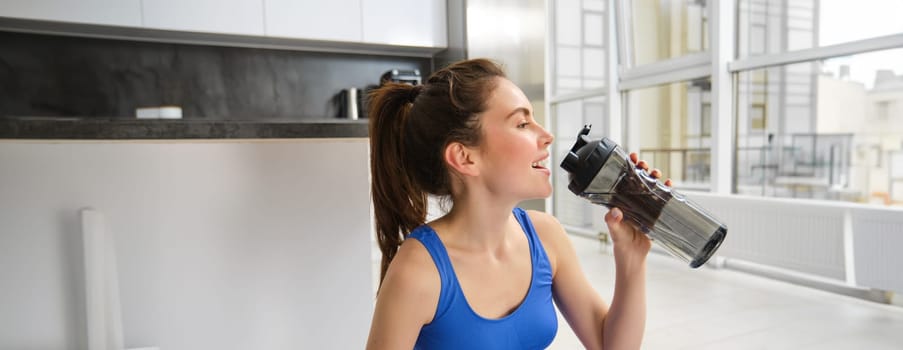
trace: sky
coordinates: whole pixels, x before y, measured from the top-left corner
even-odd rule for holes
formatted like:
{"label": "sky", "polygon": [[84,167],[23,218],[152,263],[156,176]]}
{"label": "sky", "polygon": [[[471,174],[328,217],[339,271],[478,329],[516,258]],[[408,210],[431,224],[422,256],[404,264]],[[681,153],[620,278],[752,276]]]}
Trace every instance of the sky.
{"label": "sky", "polygon": [[[903,33],[903,0],[820,0],[819,46],[824,46],[881,36]],[[890,69],[899,75],[903,75],[903,49],[895,49],[836,58],[825,61],[824,66],[829,71],[837,72],[840,65],[845,64],[850,66],[851,80],[862,82],[869,88],[873,85],[876,69]]]}

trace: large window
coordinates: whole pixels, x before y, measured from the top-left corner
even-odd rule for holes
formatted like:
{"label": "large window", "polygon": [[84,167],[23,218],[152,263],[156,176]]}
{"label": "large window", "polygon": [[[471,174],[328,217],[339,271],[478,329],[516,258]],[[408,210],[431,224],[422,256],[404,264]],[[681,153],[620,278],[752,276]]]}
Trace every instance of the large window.
{"label": "large window", "polygon": [[[577,134],[583,126],[589,124],[593,125],[589,135],[593,139],[609,135],[601,120],[605,114],[605,97],[593,97],[556,103],[551,114],[557,116],[553,128],[556,132],[556,139],[553,149],[553,154],[560,156],[566,154],[576,141]],[[571,193],[568,187],[568,173],[553,163],[556,173],[554,186],[554,205],[558,218],[561,222],[573,227],[583,228],[588,230],[597,229],[601,223],[601,215],[604,210]]]}
{"label": "large window", "polygon": [[[817,27],[825,25],[817,21],[820,8],[818,0],[786,0],[782,1],[766,0],[740,0],[738,11],[738,52],[741,57],[771,54],[810,48],[818,46],[819,32]],[[826,1],[838,3],[843,1]]]}
{"label": "large window", "polygon": [[639,0],[619,2],[625,15],[618,28],[624,33],[620,37],[621,55],[619,85],[624,102],[621,112],[625,119],[627,149],[661,170],[664,176],[672,179],[680,189],[709,190],[711,180],[712,148],[712,97],[710,43],[709,2],[700,0]]}
{"label": "large window", "polygon": [[575,142],[577,133],[587,124],[592,124],[591,137],[611,136],[609,126],[608,79],[614,63],[610,59],[609,0],[556,0],[551,2],[553,11],[551,21],[553,30],[550,69],[551,95],[549,99],[550,127],[557,138],[552,150],[555,170],[553,180],[555,191],[551,204],[560,221],[573,232],[593,235],[602,228],[604,210],[571,193],[567,188],[569,179],[566,173],[556,165],[561,155],[566,153]]}
{"label": "large window", "polygon": [[708,21],[707,0],[633,0],[624,2],[624,8],[629,15],[624,17],[631,22],[622,28],[629,28],[627,39],[629,55],[626,63],[630,66],[639,66],[691,54],[704,52],[708,50]]}
{"label": "large window", "polygon": [[[549,111],[557,139],[554,154],[560,157],[573,142],[574,133],[585,123],[593,124],[593,135],[611,137],[658,168],[680,189],[749,195],[843,201],[881,205],[903,205],[903,20],[903,1],[893,0],[719,0],[556,0],[551,2],[552,20]],[[602,222],[592,216],[598,213],[569,193],[563,172],[555,175],[554,210],[566,225],[591,228]]]}
{"label": "large window", "polygon": [[897,178],[902,177],[895,172],[893,155],[900,151],[903,142],[903,75],[896,72],[903,72],[903,49],[893,49],[810,62],[791,64],[740,72],[737,96],[737,192],[744,194],[885,203],[903,200]]}
{"label": "large window", "polygon": [[740,0],[738,11],[738,60],[734,62],[736,143],[734,188],[736,193],[780,197],[807,198],[881,204],[903,204],[903,165],[898,166],[896,157],[903,145],[903,96],[903,27],[897,16],[903,9],[903,2],[889,0],[856,2],[804,0]]}
{"label": "large window", "polygon": [[699,79],[691,81],[674,83],[632,90],[627,93],[629,102],[625,108],[628,117],[638,121],[631,125],[640,129],[637,151],[640,157],[662,171],[665,176],[670,178],[682,188],[689,188],[707,190],[710,182],[711,148],[711,85],[708,79]]}
{"label": "large window", "polygon": [[779,53],[797,50],[841,44],[895,34],[903,33],[903,21],[899,20],[899,14],[903,12],[903,2],[896,0],[859,0],[855,1],[833,0],[740,0],[738,4],[738,49],[740,57]]}
{"label": "large window", "polygon": [[557,0],[555,4],[555,15],[554,20],[556,31],[555,37],[553,95],[560,95],[577,92],[589,89],[601,88],[605,86],[606,72],[607,17],[606,12],[606,2],[602,0]]}

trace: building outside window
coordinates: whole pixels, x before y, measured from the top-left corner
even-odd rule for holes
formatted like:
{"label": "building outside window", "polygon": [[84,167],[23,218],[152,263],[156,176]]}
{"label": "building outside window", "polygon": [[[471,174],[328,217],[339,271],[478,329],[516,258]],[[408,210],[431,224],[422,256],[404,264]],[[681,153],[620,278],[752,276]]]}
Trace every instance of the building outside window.
{"label": "building outside window", "polygon": [[892,1],[873,1],[855,4],[841,1],[791,0],[782,1],[742,0],[738,8],[738,66],[748,62],[761,63],[754,69],[736,70],[736,122],[735,192],[739,194],[832,200],[880,204],[902,204],[903,200],[894,167],[893,155],[903,144],[902,114],[895,107],[903,97],[903,52],[899,38],[885,35],[903,33],[903,24],[893,18],[891,8],[903,9],[903,5]]}

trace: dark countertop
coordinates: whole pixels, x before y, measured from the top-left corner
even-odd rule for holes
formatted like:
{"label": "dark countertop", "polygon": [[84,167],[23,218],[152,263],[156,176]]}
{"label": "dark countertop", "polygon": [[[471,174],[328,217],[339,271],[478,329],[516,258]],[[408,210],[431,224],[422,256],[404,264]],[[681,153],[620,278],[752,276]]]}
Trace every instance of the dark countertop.
{"label": "dark countertop", "polygon": [[173,140],[196,139],[286,139],[309,138],[366,138],[368,134],[368,124],[366,119],[353,121],[338,119],[306,120],[283,119],[239,120],[177,119],[95,118],[42,117],[0,117],[0,139],[63,140]]}

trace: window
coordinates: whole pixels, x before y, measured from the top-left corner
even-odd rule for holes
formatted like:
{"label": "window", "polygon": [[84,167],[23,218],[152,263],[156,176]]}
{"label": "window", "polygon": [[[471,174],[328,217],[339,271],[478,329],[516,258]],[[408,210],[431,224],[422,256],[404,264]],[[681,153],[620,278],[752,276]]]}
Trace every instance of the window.
{"label": "window", "polygon": [[835,0],[829,1],[807,0],[740,0],[738,4],[738,51],[741,57],[764,55],[852,42],[903,32],[903,21],[899,21],[899,14],[903,12],[903,2],[896,0],[869,0],[851,1]]}
{"label": "window", "polygon": [[634,0],[623,2],[628,10],[630,24],[624,28],[629,28],[630,35],[628,41],[629,45],[630,57],[626,63],[631,67],[639,66],[695,53],[708,51],[709,42],[708,37],[708,15],[707,0]]}
{"label": "window", "polygon": [[[605,117],[605,97],[595,97],[558,103],[553,109],[553,114],[557,117],[553,126],[556,133],[556,139],[552,153],[560,156],[566,154],[575,143],[578,132],[587,124],[593,124],[589,137],[597,139],[608,135],[605,125],[599,122]],[[557,166],[560,159],[556,159],[555,170],[557,175],[553,177],[554,194],[554,210],[560,221],[570,226],[590,230],[600,228],[604,211],[597,206],[590,204],[584,199],[572,194],[568,188],[569,180],[567,172]]]}
{"label": "window", "polygon": [[577,92],[584,90],[604,87],[606,76],[606,48],[607,38],[605,5],[607,1],[573,0],[557,0],[555,4],[555,49],[553,89],[553,95],[559,95]]}
{"label": "window", "polygon": [[634,120],[630,127],[639,128],[638,153],[640,157],[662,171],[664,175],[675,181],[678,187],[706,190],[710,182],[711,148],[711,85],[708,79],[698,79],[687,82],[680,82],[632,90],[627,93],[626,117]]}
{"label": "window", "polygon": [[739,88],[737,92],[737,192],[743,194],[866,202],[883,201],[894,196],[891,184],[895,175],[883,159],[900,150],[903,138],[903,115],[889,107],[903,101],[903,49],[894,49],[815,61],[783,65],[738,73]]}
{"label": "window", "polygon": [[593,125],[590,136],[594,138],[609,136],[607,102],[608,91],[607,80],[613,64],[608,58],[610,41],[608,3],[604,0],[554,0],[552,4],[552,50],[550,66],[551,96],[549,100],[551,130],[557,138],[552,150],[555,171],[553,177],[554,195],[551,204],[560,221],[571,231],[593,235],[598,232],[604,224],[602,217],[605,211],[570,192],[567,188],[569,180],[566,172],[557,166],[558,158],[569,150],[576,140],[577,133],[587,124]]}
{"label": "window", "polygon": [[[726,1],[696,0],[554,0],[551,53],[549,107],[556,138],[556,155],[573,143],[573,136],[583,123],[593,123],[593,133],[611,137],[655,166],[674,181],[678,189],[771,196],[903,205],[903,100],[903,22],[897,19],[903,11],[903,2],[895,0],[842,1],[800,0],[748,0]],[[555,196],[552,203],[558,216],[574,199],[557,173]],[[568,219],[574,226],[587,227],[595,222],[587,211],[574,210],[576,216]]]}

